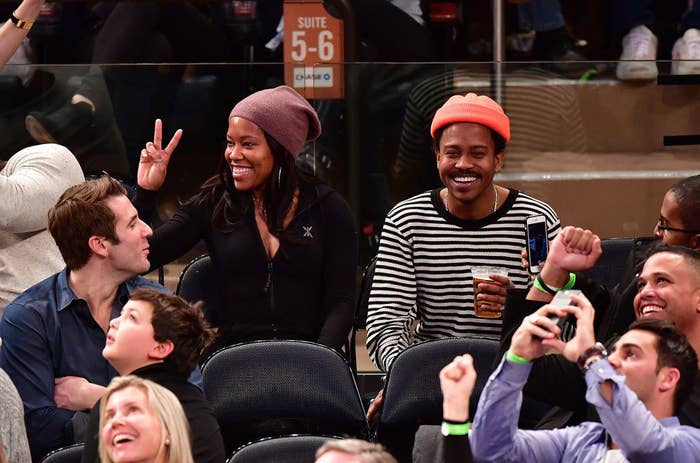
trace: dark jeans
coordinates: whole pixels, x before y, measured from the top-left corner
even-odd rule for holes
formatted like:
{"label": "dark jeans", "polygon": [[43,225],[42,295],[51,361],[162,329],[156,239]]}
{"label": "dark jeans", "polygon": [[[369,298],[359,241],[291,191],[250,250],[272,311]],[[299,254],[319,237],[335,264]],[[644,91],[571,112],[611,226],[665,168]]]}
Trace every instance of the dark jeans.
{"label": "dark jeans", "polygon": [[[610,2],[610,18],[611,28],[614,33],[624,34],[631,29],[639,25],[650,25],[654,23],[655,19],[653,9],[653,0],[614,0]],[[700,28],[700,1],[693,1],[691,7],[684,13],[680,19],[679,32],[681,33],[690,28]]]}

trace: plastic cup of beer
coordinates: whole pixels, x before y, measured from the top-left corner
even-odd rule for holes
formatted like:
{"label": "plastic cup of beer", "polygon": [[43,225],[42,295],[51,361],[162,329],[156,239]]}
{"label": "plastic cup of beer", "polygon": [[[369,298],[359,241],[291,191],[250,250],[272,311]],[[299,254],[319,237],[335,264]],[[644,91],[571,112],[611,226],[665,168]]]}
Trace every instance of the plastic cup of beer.
{"label": "plastic cup of beer", "polygon": [[498,267],[482,266],[471,267],[471,270],[473,279],[474,311],[476,316],[482,318],[501,318],[502,306],[496,307],[491,303],[477,300],[477,296],[481,291],[478,286],[481,283],[494,283],[494,280],[490,278],[490,275],[495,274],[507,277],[508,273],[507,269]]}

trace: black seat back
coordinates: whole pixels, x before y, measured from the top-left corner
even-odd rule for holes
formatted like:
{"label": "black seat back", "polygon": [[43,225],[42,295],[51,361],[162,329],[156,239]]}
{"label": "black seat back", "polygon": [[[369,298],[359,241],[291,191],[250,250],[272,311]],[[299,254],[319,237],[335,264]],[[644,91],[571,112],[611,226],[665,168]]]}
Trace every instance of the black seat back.
{"label": "black seat back", "polygon": [[474,365],[477,371],[477,381],[470,403],[470,416],[473,416],[481,392],[492,370],[499,345],[498,340],[475,337],[450,338],[425,342],[410,347],[401,353],[394,361],[388,373],[385,386],[383,407],[377,428],[376,440],[384,444],[399,461],[410,461],[414,435],[420,425],[427,424],[440,424],[442,420],[442,396],[438,375],[440,370],[458,355],[469,353],[474,357]]}
{"label": "black seat back", "polygon": [[41,461],[41,463],[80,463],[82,456],[84,444],[75,444],[75,445],[63,447],[53,451],[46,455]]}
{"label": "black seat back", "polygon": [[601,245],[603,253],[592,269],[582,272],[588,277],[610,289],[617,285],[625,268],[628,256],[633,248],[634,242],[634,238],[609,238],[601,240]]}
{"label": "black seat back", "polygon": [[221,298],[221,294],[215,270],[211,258],[207,253],[194,259],[187,264],[181,273],[176,290],[176,294],[191,303],[202,301],[204,302],[203,310],[206,318],[216,326],[217,322],[215,314],[220,313],[219,307],[223,304]]}
{"label": "black seat back", "polygon": [[363,270],[358,301],[356,309],[353,327],[348,345],[348,355],[350,364],[353,371],[357,375],[357,367],[356,338],[357,330],[366,329],[366,323],[369,300],[370,293],[375,270],[377,258],[375,254]]}
{"label": "black seat back", "polygon": [[274,340],[239,344],[221,349],[212,355],[205,363],[202,370],[205,394],[212,406],[222,431],[227,450],[231,452],[242,444],[256,439],[295,433],[349,435],[367,439],[369,432],[364,410],[353,374],[342,355],[327,346],[305,341],[294,341]]}

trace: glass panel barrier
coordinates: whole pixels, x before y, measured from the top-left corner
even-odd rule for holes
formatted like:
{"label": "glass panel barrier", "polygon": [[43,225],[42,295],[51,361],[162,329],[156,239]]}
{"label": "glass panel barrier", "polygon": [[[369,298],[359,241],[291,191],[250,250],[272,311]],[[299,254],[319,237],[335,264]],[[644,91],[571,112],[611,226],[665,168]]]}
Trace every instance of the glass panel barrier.
{"label": "glass panel barrier", "polygon": [[[439,185],[428,128],[435,110],[451,95],[472,92],[493,95],[500,85],[503,105],[511,120],[512,136],[497,183],[520,189],[553,205],[564,223],[588,227],[604,237],[648,235],[652,230],[665,189],[676,180],[700,172],[696,146],[665,146],[664,136],[695,135],[700,132],[698,88],[692,76],[659,86],[655,81],[637,84],[621,83],[614,78],[614,63],[568,63],[578,78],[566,78],[560,63],[503,63],[496,73],[494,63],[475,63],[345,64],[345,99],[313,101],[323,125],[323,136],[304,151],[298,160],[348,197],[364,240],[364,259],[375,251],[376,235],[388,210],[400,200]],[[98,174],[103,170],[133,183],[140,150],[152,138],[154,118],[163,118],[166,140],[179,127],[185,133],[175,154],[161,199],[163,220],[217,170],[223,154],[228,114],[235,102],[254,91],[284,83],[284,65],[276,64],[187,64],[84,66],[7,66],[0,76],[0,158],[6,160],[20,149],[38,142],[56,141],[69,147],[80,161],[86,174]],[[94,114],[69,104],[79,94],[89,96],[97,108]],[[660,61],[662,73],[671,65]]]}
{"label": "glass panel barrier", "polygon": [[[696,76],[665,77],[671,63],[660,62],[661,80],[634,84],[618,82],[614,77],[615,63],[461,63],[344,64],[345,99],[311,101],[322,121],[323,133],[317,142],[305,148],[298,161],[341,192],[352,206],[360,239],[360,265],[364,265],[376,252],[384,216],[399,201],[439,185],[429,128],[435,110],[451,95],[472,92],[503,97],[501,102],[511,121],[512,136],[497,183],[526,192],[552,205],[564,223],[590,228],[602,237],[626,237],[650,235],[658,217],[661,200],[668,187],[681,178],[700,173],[697,145],[672,145],[676,142],[696,142],[700,131],[700,83]],[[133,185],[140,151],[153,136],[154,118],[163,119],[165,141],[179,128],[184,134],[173,157],[166,182],[159,196],[158,219],[168,220],[180,203],[195,193],[204,181],[217,173],[224,155],[228,113],[237,101],[255,91],[284,83],[284,64],[268,64],[184,64],[85,66],[61,65],[6,66],[0,75],[0,160],[6,160],[22,148],[38,143],[57,142],[66,145],[77,157],[86,175],[99,175],[103,170]],[[175,290],[180,272],[189,259],[206,251],[201,244],[165,269],[165,284]],[[89,97],[96,111],[71,103],[77,94]],[[358,354],[360,371],[374,370],[365,353]],[[359,333],[357,344],[363,353],[364,336]]]}

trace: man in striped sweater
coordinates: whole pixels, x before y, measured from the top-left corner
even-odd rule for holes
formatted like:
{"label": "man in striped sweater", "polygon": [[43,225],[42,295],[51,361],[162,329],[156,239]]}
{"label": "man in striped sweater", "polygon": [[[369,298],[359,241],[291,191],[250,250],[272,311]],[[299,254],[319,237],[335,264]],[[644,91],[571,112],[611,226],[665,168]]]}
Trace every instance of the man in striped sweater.
{"label": "man in striped sweater", "polygon": [[383,229],[369,303],[367,322],[367,347],[373,362],[386,372],[397,356],[412,343],[433,339],[474,335],[499,338],[502,319],[477,318],[474,313],[474,300],[471,267],[486,265],[508,269],[509,278],[493,276],[498,284],[480,284],[479,300],[502,307],[509,284],[525,289],[530,281],[521,261],[521,250],[526,246],[525,219],[533,215],[545,215],[549,240],[554,238],[561,227],[554,209],[545,203],[522,193],[493,183],[494,176],[501,168],[510,134],[510,121],[498,104],[488,97],[470,93],[465,96],[452,96],[435,114],[431,127],[438,172],[444,188],[428,191],[399,203],[389,212]]}

